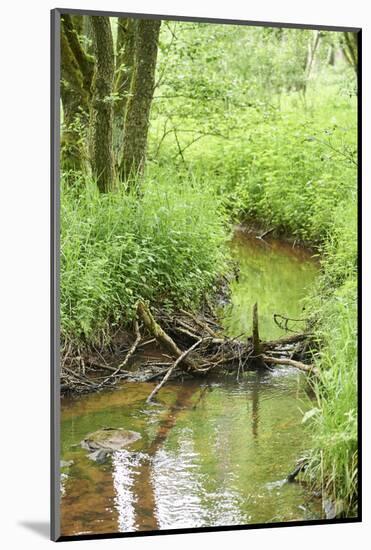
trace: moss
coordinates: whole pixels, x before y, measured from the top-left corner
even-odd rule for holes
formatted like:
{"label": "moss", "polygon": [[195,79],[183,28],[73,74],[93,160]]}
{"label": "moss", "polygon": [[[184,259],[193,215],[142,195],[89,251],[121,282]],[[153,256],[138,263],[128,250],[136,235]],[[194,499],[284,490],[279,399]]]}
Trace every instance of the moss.
{"label": "moss", "polygon": [[90,126],[89,145],[92,173],[97,182],[98,187],[101,192],[109,192],[114,186],[114,169],[112,143],[113,127],[113,111],[111,97],[113,89],[114,67],[114,56],[113,41],[109,18],[101,16],[92,16],[91,22],[93,45],[96,61],[92,85],[92,97],[90,113]]}
{"label": "moss", "polygon": [[161,20],[139,20],[138,24],[136,48],[136,56],[132,81],[125,119],[123,153],[123,159],[120,168],[120,175],[124,179],[142,172],[146,153],[147,138],[151,105],[155,84],[155,74],[158,46],[158,42]]}
{"label": "moss", "polygon": [[114,103],[114,116],[113,143],[117,166],[121,165],[123,142],[125,114],[134,69],[136,37],[137,32],[138,21],[134,19],[124,19],[118,18],[118,24],[116,50],[116,77],[114,85],[114,91],[116,95],[116,99]]}

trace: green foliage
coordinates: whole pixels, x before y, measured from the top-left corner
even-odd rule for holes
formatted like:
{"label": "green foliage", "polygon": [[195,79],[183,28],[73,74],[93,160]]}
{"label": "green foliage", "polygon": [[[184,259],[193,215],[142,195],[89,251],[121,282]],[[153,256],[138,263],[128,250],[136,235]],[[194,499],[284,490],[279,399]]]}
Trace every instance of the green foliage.
{"label": "green foliage", "polygon": [[227,227],[221,203],[207,186],[195,191],[198,182],[183,179],[181,187],[175,185],[171,175],[154,169],[143,185],[143,196],[139,201],[135,191],[127,193],[124,188],[114,193],[105,195],[99,194],[94,183],[87,180],[74,187],[62,185],[61,234],[61,314],[62,337],[65,341],[92,343],[103,338],[107,343],[118,325],[129,323],[133,316],[133,307],[139,298],[147,300],[153,305],[170,309],[181,306],[193,308],[198,305],[204,293],[211,289],[217,276],[225,269]]}
{"label": "green foliage", "polygon": [[316,332],[320,347],[320,353],[315,359],[321,375],[315,385],[315,389],[320,413],[314,417],[311,429],[314,433],[309,475],[325,489],[326,493],[336,504],[337,512],[348,516],[356,513],[357,505],[357,477],[358,473],[357,452],[358,447],[357,440],[357,270],[356,203],[354,199],[340,206],[335,213],[336,224],[330,237],[325,246],[322,276],[319,281],[318,287],[308,303],[309,311],[317,317]]}
{"label": "green foliage", "polygon": [[[308,111],[298,107],[294,97],[286,98],[287,104],[282,110],[250,108],[245,116],[246,125],[243,134],[226,140],[204,135],[199,143],[187,148],[190,139],[184,131],[177,133],[186,158],[197,178],[214,182],[216,192],[226,198],[232,216],[238,221],[253,222],[266,226],[275,227],[277,231],[311,244],[319,243],[332,231],[334,211],[338,204],[354,197],[356,175],[355,171],[356,127],[354,98],[336,96],[336,90],[334,86],[331,90],[321,90],[321,95],[315,96],[314,91],[308,91]],[[177,148],[168,135],[166,146],[162,148],[158,162],[174,162],[177,156]]]}

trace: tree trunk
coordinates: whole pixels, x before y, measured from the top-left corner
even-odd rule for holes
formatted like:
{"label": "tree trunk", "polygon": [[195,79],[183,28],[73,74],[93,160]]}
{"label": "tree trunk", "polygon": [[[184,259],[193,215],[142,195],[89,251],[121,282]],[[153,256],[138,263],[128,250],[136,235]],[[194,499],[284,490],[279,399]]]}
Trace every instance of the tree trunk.
{"label": "tree trunk", "polygon": [[70,15],[66,14],[63,17],[63,24],[64,32],[70,46],[72,52],[76,60],[82,75],[83,81],[83,87],[87,95],[89,95],[91,86],[94,68],[94,59],[84,51],[80,43],[79,37],[82,31],[82,17],[77,18],[75,15],[74,20]]}
{"label": "tree trunk", "polygon": [[61,96],[63,108],[63,133],[61,143],[62,157],[61,162],[63,171],[70,170],[81,171],[83,168],[85,155],[83,150],[81,137],[85,130],[88,120],[90,93],[90,85],[93,66],[93,60],[89,58],[80,45],[77,32],[69,15],[64,15],[62,19],[61,32]]}
{"label": "tree trunk", "polygon": [[114,85],[114,92],[118,95],[114,103],[114,116],[113,139],[113,144],[116,169],[120,167],[122,160],[122,154],[124,130],[125,112],[129,94],[134,69],[136,32],[139,20],[118,18],[116,49],[116,77]]}
{"label": "tree trunk", "polygon": [[330,66],[334,66],[335,64],[335,48],[333,44],[330,44],[329,49],[328,47],[327,62]]}
{"label": "tree trunk", "polygon": [[313,31],[313,35],[309,41],[308,44],[308,53],[306,67],[306,81],[308,81],[310,77],[313,65],[316,52],[317,49],[319,44],[320,38],[320,31],[316,30],[317,31]]}
{"label": "tree trunk", "polygon": [[161,22],[157,20],[139,20],[138,24],[134,69],[125,117],[123,148],[123,158],[120,167],[120,177],[125,180],[132,176],[134,177],[142,172],[146,155],[147,139],[149,124],[149,118],[155,83],[155,74],[158,46],[158,40]]}
{"label": "tree trunk", "polygon": [[343,51],[346,58],[349,63],[353,68],[357,76],[358,64],[358,40],[357,33],[353,32],[344,32],[343,34],[344,40]]}
{"label": "tree trunk", "polygon": [[90,159],[93,176],[96,180],[100,192],[108,192],[114,188],[114,168],[112,143],[113,129],[113,115],[112,98],[114,71],[114,49],[109,17],[101,16],[91,16],[91,25],[93,46],[96,62],[92,85],[92,98],[90,114],[90,132],[89,139]]}

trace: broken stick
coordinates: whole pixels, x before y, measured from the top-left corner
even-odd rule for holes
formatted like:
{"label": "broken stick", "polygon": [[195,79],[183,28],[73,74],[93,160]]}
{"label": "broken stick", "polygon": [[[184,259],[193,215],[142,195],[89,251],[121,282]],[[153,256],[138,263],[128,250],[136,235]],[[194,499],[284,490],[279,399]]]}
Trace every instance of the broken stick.
{"label": "broken stick", "polygon": [[260,354],[261,350],[259,334],[258,319],[258,306],[257,302],[256,302],[253,307],[252,333],[253,353],[256,357]]}
{"label": "broken stick", "polygon": [[132,356],[136,350],[141,339],[138,321],[136,319],[134,325],[135,327],[136,339],[126,355],[124,360],[118,365],[114,372],[104,379],[97,387],[98,390],[107,383],[110,379],[115,377],[127,364],[129,360]]}
{"label": "broken stick", "polygon": [[310,373],[317,375],[319,374],[318,369],[313,365],[309,365],[302,363],[302,362],[287,358],[270,357],[264,354],[260,356],[264,362],[270,364],[275,364],[293,366],[291,367],[297,368],[305,372]]}
{"label": "broken stick", "polygon": [[[143,302],[139,301],[137,305],[137,311],[147,329],[166,350],[174,357],[180,357],[183,352],[179,348],[174,341],[161,327],[155,320],[148,306]],[[183,361],[186,366],[194,370],[196,367],[193,362],[185,357]]]}
{"label": "broken stick", "polygon": [[195,349],[203,340],[202,338],[196,342],[189,348],[182,353],[176,360],[166,373],[164,377],[151,393],[147,399],[147,403],[151,402],[154,396],[156,395],[166,382],[172,373],[175,369],[181,362],[185,360],[189,353]]}

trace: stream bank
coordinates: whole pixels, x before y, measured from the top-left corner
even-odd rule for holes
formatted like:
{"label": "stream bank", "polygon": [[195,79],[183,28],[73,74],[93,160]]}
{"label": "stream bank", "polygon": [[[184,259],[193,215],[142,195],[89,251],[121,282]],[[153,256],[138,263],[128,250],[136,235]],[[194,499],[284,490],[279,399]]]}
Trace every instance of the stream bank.
{"label": "stream bank", "polygon": [[[130,531],[312,520],[322,517],[321,503],[302,480],[287,484],[286,477],[311,446],[309,433],[302,424],[303,415],[313,407],[306,375],[291,367],[282,365],[275,369],[231,371],[223,375],[211,371],[207,377],[194,379],[183,373],[181,377],[168,380],[154,400],[148,401],[148,396],[156,387],[156,380],[117,382],[114,391],[102,387],[100,391],[82,395],[66,395],[62,400],[62,533],[66,535],[87,533],[132,532]],[[305,251],[280,244],[271,239],[265,243],[236,233],[231,253],[240,266],[236,280],[231,285],[231,300],[220,311],[220,327],[214,326],[214,330],[225,331],[232,337],[251,334],[251,308],[244,307],[254,295],[259,294],[260,328],[263,339],[279,338],[288,333],[273,322],[272,315],[283,311],[289,317],[297,318],[300,299],[304,298],[317,273],[317,265]],[[123,451],[115,451],[107,462],[100,464],[91,461],[79,443],[89,434],[106,426],[133,430],[141,434],[141,439]],[[164,361],[161,350],[150,343],[133,356],[128,373],[143,372],[145,364]],[[294,294],[296,300],[287,299]]]}
{"label": "stream bank", "polygon": [[[138,302],[133,336],[125,330],[117,332],[110,346],[101,350],[91,349],[87,352],[71,353],[62,357],[62,392],[83,392],[96,391],[123,380],[134,381],[149,381],[161,376],[171,367],[170,356],[177,358],[181,365],[187,367],[180,375],[182,379],[190,374],[203,375],[216,367],[243,372],[244,368],[267,367],[277,365],[280,361],[308,372],[315,372],[315,368],[310,365],[310,334],[305,333],[308,323],[301,301],[314,279],[319,267],[311,252],[274,239],[266,240],[237,227],[231,246],[231,252],[236,267],[233,279],[222,279],[217,294],[217,306],[206,299],[198,315],[183,310],[170,314],[160,309],[151,310],[144,302]],[[176,377],[180,374],[174,370],[167,376]],[[148,355],[152,355],[152,360],[148,360]],[[197,354],[197,361],[192,359]]]}

